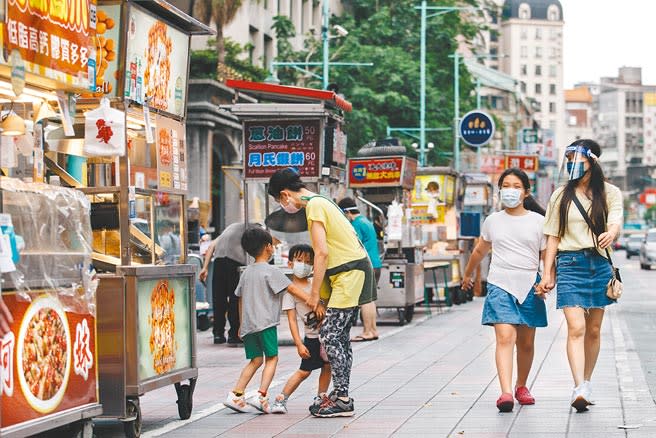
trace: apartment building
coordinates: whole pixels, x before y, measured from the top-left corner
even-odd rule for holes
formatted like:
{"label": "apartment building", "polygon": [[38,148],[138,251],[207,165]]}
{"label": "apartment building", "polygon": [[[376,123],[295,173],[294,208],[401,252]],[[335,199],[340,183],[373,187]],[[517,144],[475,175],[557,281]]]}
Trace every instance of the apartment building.
{"label": "apartment building", "polygon": [[577,139],[592,138],[594,135],[592,127],[593,111],[593,93],[598,93],[598,87],[590,84],[580,84],[569,90],[565,90],[566,131],[565,140],[567,146]]}

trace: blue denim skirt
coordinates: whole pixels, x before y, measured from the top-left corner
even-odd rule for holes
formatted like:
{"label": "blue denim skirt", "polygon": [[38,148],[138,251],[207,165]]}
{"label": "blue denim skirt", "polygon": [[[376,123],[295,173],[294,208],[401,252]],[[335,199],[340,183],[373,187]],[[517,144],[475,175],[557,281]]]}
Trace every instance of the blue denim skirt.
{"label": "blue denim skirt", "polygon": [[[547,327],[547,315],[546,306],[544,300],[534,295],[536,290],[532,287],[529,294],[523,303],[519,304],[517,298],[503,289],[493,284],[488,283],[487,288],[487,294],[483,310],[482,319],[482,325],[493,325],[499,323],[518,325],[524,325],[530,327]],[[541,277],[537,276],[536,283],[539,283]]]}
{"label": "blue denim skirt", "polygon": [[556,263],[557,308],[572,307],[580,307],[585,309],[594,308],[602,308],[616,302],[606,297],[607,284],[612,276],[612,272],[609,262],[594,249],[586,249],[577,251],[558,251]]}

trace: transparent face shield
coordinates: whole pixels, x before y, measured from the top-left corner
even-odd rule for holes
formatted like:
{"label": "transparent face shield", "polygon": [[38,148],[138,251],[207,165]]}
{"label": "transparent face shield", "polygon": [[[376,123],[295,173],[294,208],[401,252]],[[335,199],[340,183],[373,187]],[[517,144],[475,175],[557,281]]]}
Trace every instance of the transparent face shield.
{"label": "transparent face shield", "polygon": [[597,159],[596,155],[586,148],[581,146],[568,146],[565,151],[559,175],[559,180],[564,182],[577,180],[583,177],[590,167],[590,161]]}

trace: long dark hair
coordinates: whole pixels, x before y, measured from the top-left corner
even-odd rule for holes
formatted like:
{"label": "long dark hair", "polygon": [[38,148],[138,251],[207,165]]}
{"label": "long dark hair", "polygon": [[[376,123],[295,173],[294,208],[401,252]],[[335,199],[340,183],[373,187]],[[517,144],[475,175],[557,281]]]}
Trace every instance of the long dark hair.
{"label": "long dark hair", "polygon": [[[589,171],[590,177],[588,185],[592,196],[592,207],[589,215],[594,228],[591,232],[597,235],[605,232],[608,210],[606,200],[605,181],[605,177],[602,169],[597,161],[591,157],[586,157],[590,165]],[[569,209],[577,187],[582,179],[568,181],[561,195],[559,211],[559,236],[561,237],[565,234]],[[578,146],[589,150],[599,158],[601,154],[601,149],[598,143],[590,139],[580,139],[573,142],[570,146]]]}
{"label": "long dark hair", "polygon": [[[519,178],[525,190],[529,191],[531,187],[529,178],[527,174],[522,170],[518,168],[508,168],[501,174],[498,181],[498,186],[501,190],[503,183],[504,179],[509,175],[513,175]],[[546,212],[544,208],[529,194],[524,200],[523,203],[524,208],[544,216]]]}

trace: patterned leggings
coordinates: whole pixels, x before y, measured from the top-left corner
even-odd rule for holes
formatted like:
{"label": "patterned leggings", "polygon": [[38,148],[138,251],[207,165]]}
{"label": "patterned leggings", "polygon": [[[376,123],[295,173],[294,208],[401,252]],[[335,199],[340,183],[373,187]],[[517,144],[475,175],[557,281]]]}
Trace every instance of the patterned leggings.
{"label": "patterned leggings", "polygon": [[322,325],[320,329],[320,340],[326,351],[331,367],[334,392],[339,397],[348,397],[349,386],[353,357],[350,339],[350,333],[351,327],[355,324],[358,307],[344,309],[328,308]]}

